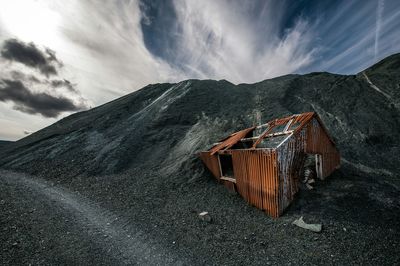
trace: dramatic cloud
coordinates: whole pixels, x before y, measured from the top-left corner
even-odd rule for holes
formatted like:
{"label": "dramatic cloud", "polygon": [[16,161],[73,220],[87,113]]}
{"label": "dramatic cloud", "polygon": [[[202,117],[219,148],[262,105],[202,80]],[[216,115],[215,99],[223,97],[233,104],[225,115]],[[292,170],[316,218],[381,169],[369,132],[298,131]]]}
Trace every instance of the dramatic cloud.
{"label": "dramatic cloud", "polygon": [[143,14],[142,27],[146,47],[154,54],[165,60],[188,76],[202,78],[227,79],[235,83],[246,82],[254,82],[268,78],[290,73],[306,73],[312,71],[324,71],[347,74],[353,74],[358,72],[388,55],[400,51],[400,7],[395,0],[336,1],[332,2],[310,1],[248,1],[244,0],[196,1],[186,0],[162,1],[142,0],[141,9]]}
{"label": "dramatic cloud", "polygon": [[26,74],[20,71],[16,70],[13,70],[8,73],[12,80],[15,80],[22,81],[31,85],[35,86],[35,87],[40,85],[43,87],[58,89],[63,89],[77,95],[80,95],[80,93],[76,87],[77,85],[66,79],[41,79],[31,74]]}
{"label": "dramatic cloud", "polygon": [[47,76],[52,75],[57,75],[56,65],[60,66],[61,64],[56,57],[54,52],[47,48],[44,52],[39,49],[32,43],[26,44],[15,39],[11,39],[5,41],[2,49],[0,53],[2,57],[11,61],[15,61],[23,64],[30,67],[36,68],[43,74]]}
{"label": "dramatic cloud", "polygon": [[[43,93],[56,98],[68,98],[77,106],[98,105],[139,89],[150,83],[173,82],[191,78],[208,79],[226,79],[235,83],[254,82],[290,73],[305,73],[313,71],[324,71],[346,74],[355,74],[386,56],[400,51],[400,7],[397,0],[345,0],[331,1],[261,0],[169,0],[113,0],[100,2],[95,0],[45,0],[41,1],[27,0],[0,0],[0,43],[7,43],[1,53],[0,70],[2,79],[21,82],[33,94]],[[11,103],[0,102],[0,137],[15,139],[22,136],[25,129],[34,131],[55,121],[14,111]]]}
{"label": "dramatic cloud", "polygon": [[29,114],[39,114],[44,117],[49,118],[58,117],[61,113],[68,112],[72,112],[87,109],[87,102],[77,89],[75,84],[60,76],[60,70],[63,65],[61,61],[56,56],[55,52],[46,47],[40,49],[33,43],[26,43],[14,38],[4,41],[0,55],[9,61],[8,63],[1,63],[0,68],[2,75],[0,82],[0,102],[10,102],[14,110]]}
{"label": "dramatic cloud", "polygon": [[65,88],[69,90],[71,92],[78,93],[78,92],[75,86],[77,85],[71,83],[69,80],[63,79],[61,80],[51,80],[50,82],[52,87],[57,88]]}
{"label": "dramatic cloud", "polygon": [[57,117],[61,112],[72,111],[76,111],[81,110],[85,108],[84,106],[79,106],[74,103],[69,99],[64,97],[57,97],[44,93],[34,93],[24,86],[23,82],[4,79],[0,80],[0,101],[12,101],[14,104],[14,108],[21,111],[32,114],[40,114],[46,117]]}
{"label": "dramatic cloud", "polygon": [[[312,46],[313,34],[313,27],[303,19],[299,18],[290,26],[282,29],[282,18],[285,5],[272,2],[257,3],[252,1],[215,1],[211,0],[193,1],[175,0],[172,7],[158,7],[146,1],[142,3],[141,8],[144,14],[142,22],[144,30],[150,30],[152,34],[157,33],[161,34],[161,39],[146,35],[148,47],[163,57],[187,76],[193,78],[199,78],[226,79],[234,83],[247,82],[254,82],[281,75],[294,72],[312,63],[315,50]],[[164,20],[164,17],[176,17],[173,22],[167,20],[163,23],[156,20]],[[160,49],[162,45],[168,46],[164,48],[168,53]],[[162,8],[163,11],[153,9],[156,8]],[[161,13],[169,10],[169,14]]]}

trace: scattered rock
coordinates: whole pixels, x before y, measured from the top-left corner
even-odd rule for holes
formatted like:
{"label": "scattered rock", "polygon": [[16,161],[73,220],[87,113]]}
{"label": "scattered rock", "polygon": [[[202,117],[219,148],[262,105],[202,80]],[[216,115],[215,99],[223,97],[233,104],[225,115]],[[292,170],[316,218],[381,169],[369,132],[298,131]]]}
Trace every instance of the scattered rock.
{"label": "scattered rock", "polygon": [[295,220],[292,224],[293,224],[304,229],[310,230],[311,231],[316,232],[318,233],[322,231],[322,225],[320,224],[308,224],[304,222],[303,217],[299,217],[301,218]]}

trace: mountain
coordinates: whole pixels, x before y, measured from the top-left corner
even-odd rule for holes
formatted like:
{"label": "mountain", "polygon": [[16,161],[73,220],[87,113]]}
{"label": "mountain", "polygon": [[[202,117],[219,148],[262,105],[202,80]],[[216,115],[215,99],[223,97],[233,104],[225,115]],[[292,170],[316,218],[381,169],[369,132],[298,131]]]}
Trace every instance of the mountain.
{"label": "mountain", "polygon": [[[287,260],[306,263],[321,263],[326,256],[335,256],[337,263],[365,263],[375,255],[379,261],[396,263],[400,256],[387,249],[387,245],[399,245],[399,215],[400,205],[398,195],[400,140],[400,54],[394,54],[356,75],[340,75],[322,72],[302,75],[288,75],[251,84],[233,84],[225,80],[188,80],[172,84],[153,84],[101,106],[69,116],[18,141],[1,148],[0,155],[0,168],[10,171],[27,173],[79,193],[132,223],[167,246],[173,241],[180,242],[178,258],[194,259],[195,263],[217,264],[282,262]],[[313,192],[302,191],[299,199],[277,223],[243,202],[238,196],[229,194],[210,177],[196,155],[216,141],[235,131],[279,117],[313,110],[319,114],[337,144],[342,157],[342,168]],[[297,215],[305,215],[312,220],[328,224],[327,232],[317,239],[288,225]],[[207,210],[215,222],[206,225],[196,220],[196,213]],[[309,256],[297,245],[304,245],[312,252],[318,253],[315,257]],[[361,243],[373,243],[370,254]],[[340,248],[343,243],[353,246],[351,251]],[[374,243],[374,235],[383,242]],[[85,254],[80,254],[82,260],[88,259]],[[325,254],[327,249],[334,254]],[[389,259],[382,250],[387,250]],[[158,228],[154,231],[149,224]],[[366,203],[371,209],[365,209]]]}
{"label": "mountain", "polygon": [[[345,161],[365,168],[390,174],[396,174],[399,168],[396,160],[387,160],[399,154],[400,101],[400,55],[396,54],[385,59],[375,65],[356,75],[346,76],[327,73],[313,73],[305,75],[289,75],[264,81],[254,84],[243,84],[235,85],[227,81],[199,80],[189,80],[174,84],[154,84],[99,107],[87,111],[74,114],[17,142],[4,152],[0,163],[3,167],[28,171],[34,173],[46,171],[49,167],[69,176],[80,174],[102,174],[117,173],[136,166],[151,167],[167,165],[171,162],[186,165],[185,171],[196,165],[195,152],[207,148],[209,144],[235,130],[278,117],[300,112],[315,111],[320,115],[337,143]],[[78,162],[80,167],[74,167]]]}
{"label": "mountain", "polygon": [[13,142],[9,141],[0,140],[0,148],[2,148],[11,143]]}

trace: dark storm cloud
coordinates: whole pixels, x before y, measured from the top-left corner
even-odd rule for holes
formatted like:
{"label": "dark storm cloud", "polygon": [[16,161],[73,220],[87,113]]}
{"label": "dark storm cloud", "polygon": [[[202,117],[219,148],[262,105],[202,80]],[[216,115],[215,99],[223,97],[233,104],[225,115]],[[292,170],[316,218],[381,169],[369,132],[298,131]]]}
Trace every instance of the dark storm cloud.
{"label": "dark storm cloud", "polygon": [[58,75],[57,67],[61,67],[62,63],[56,58],[55,52],[47,48],[43,52],[33,43],[25,43],[15,39],[9,39],[4,42],[3,47],[0,53],[2,57],[11,61],[18,62],[30,67],[34,68],[38,70],[43,74],[47,76],[54,75]]}
{"label": "dark storm cloud", "polygon": [[50,82],[52,87],[54,88],[58,88],[63,87],[67,89],[71,92],[78,93],[77,89],[75,87],[76,85],[71,83],[69,80],[63,79],[61,80],[51,80]]}
{"label": "dark storm cloud", "polygon": [[14,80],[22,81],[24,83],[29,83],[31,82],[35,84],[40,84],[45,86],[49,86],[56,89],[60,88],[64,88],[73,93],[76,94],[80,95],[79,91],[77,90],[76,86],[77,85],[66,79],[40,79],[35,76],[31,74],[26,74],[22,72],[17,70],[12,70],[14,71],[10,71],[10,77]]}
{"label": "dark storm cloud", "polygon": [[[68,80],[61,77],[57,70],[64,65],[57,57],[54,51],[46,47],[41,50],[33,43],[25,43],[15,39],[9,39],[4,42],[0,54],[3,58],[9,60],[13,63],[21,63],[38,71],[33,72],[24,68],[20,68],[16,65],[7,66],[4,70],[3,77],[0,81],[0,101],[4,102],[8,101],[14,104],[14,109],[23,112],[31,114],[39,114],[45,117],[56,117],[61,113],[81,110],[86,108],[86,101],[76,88],[76,84],[72,83]],[[45,75],[44,78],[41,74]]]}
{"label": "dark storm cloud", "polygon": [[29,74],[28,75],[23,73],[23,72],[17,70],[14,70],[10,71],[10,77],[14,80],[27,81],[39,84],[42,83],[38,78],[33,75]]}
{"label": "dark storm cloud", "polygon": [[31,114],[40,114],[45,117],[57,117],[61,112],[70,111],[76,111],[84,109],[84,106],[79,106],[74,104],[70,99],[63,97],[56,97],[46,93],[35,93],[30,91],[21,81],[17,81],[4,79],[0,83],[0,101],[7,102],[5,101],[10,101],[15,104],[14,108],[20,111]]}

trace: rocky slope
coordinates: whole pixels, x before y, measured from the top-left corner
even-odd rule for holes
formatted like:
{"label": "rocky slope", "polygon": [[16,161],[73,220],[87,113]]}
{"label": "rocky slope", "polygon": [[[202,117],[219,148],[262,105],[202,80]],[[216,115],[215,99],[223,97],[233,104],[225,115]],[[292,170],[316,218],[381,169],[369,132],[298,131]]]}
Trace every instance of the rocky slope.
{"label": "rocky slope", "polygon": [[234,85],[226,81],[201,80],[189,80],[174,84],[155,84],[91,110],[74,114],[9,146],[2,154],[0,165],[6,168],[19,169],[41,172],[48,168],[48,162],[66,175],[116,173],[136,165],[157,166],[168,166],[170,162],[188,164],[185,171],[193,167],[195,152],[207,148],[210,143],[237,129],[265,121],[272,118],[307,111],[316,111],[322,118],[337,143],[345,161],[371,170],[394,175],[399,169],[396,157],[399,153],[400,141],[398,137],[400,130],[400,54],[395,54],[357,75],[345,76],[326,73],[313,73],[305,75],[289,75],[253,84],[244,84]]}
{"label": "rocky slope", "polygon": [[13,142],[9,141],[6,141],[0,140],[0,148],[2,148],[11,143]]}
{"label": "rocky slope", "polygon": [[[0,149],[0,168],[32,174],[32,177],[11,178],[19,175],[1,171],[2,185],[0,191],[4,198],[2,220],[8,229],[16,223],[25,225],[18,231],[4,235],[2,243],[6,263],[10,263],[17,257],[27,263],[33,252],[39,252],[38,260],[43,263],[68,262],[69,256],[82,255],[82,261],[90,261],[91,256],[102,256],[102,250],[113,246],[114,241],[104,245],[94,238],[79,235],[79,226],[75,224],[74,241],[89,243],[96,242],[99,247],[85,254],[77,254],[73,242],[69,243],[66,258],[46,257],[46,250],[36,251],[37,235],[28,230],[41,232],[42,224],[50,221],[35,222],[27,204],[31,200],[17,196],[20,190],[15,181],[44,179],[68,195],[75,193],[124,222],[115,226],[116,230],[125,226],[139,228],[142,233],[171,252],[178,252],[173,256],[199,264],[253,264],[280,263],[336,264],[399,263],[400,257],[394,250],[399,249],[400,207],[399,193],[400,111],[400,53],[385,59],[357,75],[344,76],[327,73],[314,73],[303,75],[289,75],[251,84],[235,85],[224,80],[189,80],[174,84],[154,84],[101,106],[69,116],[48,127]],[[198,151],[208,148],[210,144],[232,132],[273,118],[307,111],[317,111],[336,141],[343,158],[343,166],[326,182],[319,184],[315,191],[303,191],[284,216],[275,221],[244,202],[240,197],[231,194],[215,182],[204,169],[196,155]],[[289,224],[303,214],[306,221],[324,223],[324,232],[315,237]],[[64,206],[63,195],[46,199],[49,193],[35,189],[33,198],[50,204],[55,199],[70,212],[83,211],[74,197],[73,205]],[[42,239],[54,244],[68,229],[58,217],[53,218],[59,226],[50,230]],[[8,246],[9,240],[27,235],[33,236],[27,240],[27,246],[23,251]],[[198,220],[197,213],[208,210],[213,220],[210,224]],[[28,224],[21,218],[24,213],[30,218]],[[61,211],[57,204],[55,212]],[[104,219],[90,217],[96,221]]]}

